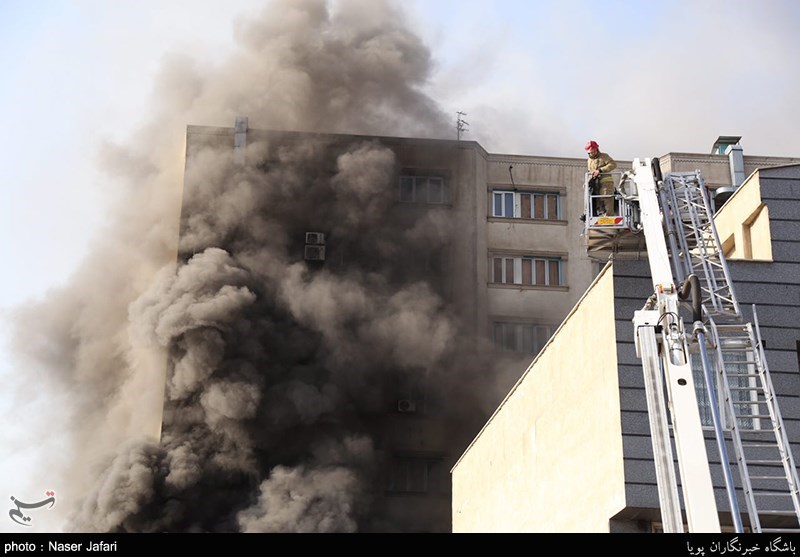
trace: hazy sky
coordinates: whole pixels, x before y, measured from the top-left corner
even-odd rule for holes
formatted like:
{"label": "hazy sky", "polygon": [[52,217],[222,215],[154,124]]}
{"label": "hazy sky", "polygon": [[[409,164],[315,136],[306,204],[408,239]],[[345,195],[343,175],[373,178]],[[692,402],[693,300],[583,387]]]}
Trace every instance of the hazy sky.
{"label": "hazy sky", "polygon": [[[465,138],[478,140],[489,152],[582,157],[585,140],[595,139],[616,158],[658,156],[671,151],[708,152],[718,135],[741,135],[745,154],[799,156],[800,40],[800,4],[794,0],[736,1],[616,1],[403,0],[409,21],[432,51],[435,68],[425,91],[455,120],[455,111],[464,110],[471,127]],[[109,218],[115,192],[97,164],[98,151],[107,142],[123,142],[146,119],[154,77],[168,55],[184,52],[202,64],[215,65],[234,48],[234,21],[261,9],[257,0],[140,0],[132,3],[101,0],[0,0],[0,251],[0,342],[7,333],[7,311],[63,283],[90,250],[93,236]],[[19,460],[36,417],[11,412],[10,401],[0,398],[0,415],[4,420],[0,442],[0,495],[13,495]],[[24,374],[4,347],[0,349],[0,377]],[[187,124],[232,126],[228,121],[184,122]]]}

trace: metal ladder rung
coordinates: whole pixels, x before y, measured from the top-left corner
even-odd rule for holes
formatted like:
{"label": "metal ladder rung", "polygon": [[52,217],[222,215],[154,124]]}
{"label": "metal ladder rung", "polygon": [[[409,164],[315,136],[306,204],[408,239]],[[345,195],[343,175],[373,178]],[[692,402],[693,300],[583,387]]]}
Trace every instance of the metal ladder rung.
{"label": "metal ladder rung", "polygon": [[729,387],[729,390],[734,391],[764,391],[763,387]]}
{"label": "metal ladder rung", "polygon": [[778,528],[762,528],[761,531],[763,533],[795,533],[800,532],[800,529]]}
{"label": "metal ladder rung", "polygon": [[770,447],[779,448],[779,445],[776,443],[757,443],[759,442],[753,443],[743,442],[742,445],[744,447],[763,447],[761,448]]}
{"label": "metal ladder rung", "polygon": [[[748,419],[771,419],[771,415],[767,414],[737,414],[736,416],[737,418]],[[750,404],[755,404],[751,402]]]}
{"label": "metal ladder rung", "polygon": [[754,489],[752,492],[754,496],[765,497],[791,497],[792,493],[785,492],[759,491]]}
{"label": "metal ladder rung", "polygon": [[763,514],[767,514],[777,516],[796,517],[797,515],[795,513],[787,511],[769,510],[759,510],[758,513],[759,515]]}
{"label": "metal ladder rung", "polygon": [[787,481],[787,478],[784,476],[751,476],[749,477],[753,480],[778,480]]}
{"label": "metal ladder rung", "polygon": [[783,460],[774,461],[776,460],[751,460],[747,461],[748,465],[759,466],[783,466]]}

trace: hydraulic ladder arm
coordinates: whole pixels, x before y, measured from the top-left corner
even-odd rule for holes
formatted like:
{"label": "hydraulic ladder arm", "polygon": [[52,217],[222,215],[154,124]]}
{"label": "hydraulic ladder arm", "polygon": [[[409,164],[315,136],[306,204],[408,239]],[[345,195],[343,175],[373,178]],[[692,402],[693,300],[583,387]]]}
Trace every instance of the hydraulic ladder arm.
{"label": "hydraulic ladder arm", "polygon": [[[643,360],[656,466],[664,526],[666,532],[679,532],[683,529],[668,428],[666,424],[665,405],[669,408],[688,523],[689,532],[720,532],[720,526],[698,406],[684,325],[679,315],[679,294],[674,280],[662,222],[662,215],[651,159],[635,159],[631,173],[637,187],[642,228],[646,239],[648,259],[654,288],[654,294],[646,309],[635,312],[634,321],[637,353]],[[664,405],[662,387],[665,383],[669,402]]]}

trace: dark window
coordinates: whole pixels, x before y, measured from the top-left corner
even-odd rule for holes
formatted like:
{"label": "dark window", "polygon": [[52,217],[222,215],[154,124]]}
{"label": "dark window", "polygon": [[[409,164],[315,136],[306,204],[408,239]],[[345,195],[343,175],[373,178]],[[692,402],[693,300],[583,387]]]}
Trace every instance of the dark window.
{"label": "dark window", "polygon": [[403,202],[427,204],[444,204],[449,203],[449,192],[444,178],[436,176],[421,176],[401,175],[399,185],[399,200]]}
{"label": "dark window", "polygon": [[399,195],[400,201],[405,202],[414,202],[414,181],[413,177],[407,176],[400,176],[400,190]]}
{"label": "dark window", "polygon": [[391,459],[387,488],[389,492],[398,493],[447,493],[445,468],[441,458],[431,458],[408,456],[396,456]]}
{"label": "dark window", "polygon": [[526,323],[494,321],[493,325],[493,343],[496,350],[519,352],[534,355],[539,352],[553,334],[555,327]]}

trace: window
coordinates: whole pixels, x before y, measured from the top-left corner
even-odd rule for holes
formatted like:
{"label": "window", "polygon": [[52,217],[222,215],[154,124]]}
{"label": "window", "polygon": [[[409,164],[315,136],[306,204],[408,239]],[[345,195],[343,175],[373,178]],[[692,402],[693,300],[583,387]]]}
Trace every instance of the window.
{"label": "window", "polygon": [[492,259],[490,282],[497,284],[514,284],[526,286],[559,286],[564,284],[563,275],[563,263],[560,258],[544,257],[517,257],[495,256]]}
{"label": "window", "polygon": [[495,190],[492,194],[492,216],[499,217],[529,219],[557,220],[561,218],[561,206],[560,193],[519,192]]}
{"label": "window", "polygon": [[[745,390],[756,386],[754,377],[738,377],[734,374],[754,373],[752,364],[740,363],[726,363],[726,371],[728,375],[728,382],[731,389],[731,399],[734,403],[753,401],[753,405],[745,404],[735,404],[737,410],[740,414],[737,421],[739,427],[747,429],[760,429],[760,420],[746,417],[748,415],[758,414],[758,406],[755,402],[756,391]],[[701,359],[699,353],[693,353],[691,360],[701,422],[703,426],[713,427],[713,420],[708,391],[705,382]],[[717,386],[717,369],[714,351],[708,354],[712,368],[711,370],[715,390],[717,394],[717,404],[722,420],[723,428],[729,430],[733,422]],[[725,361],[741,357],[741,353],[723,353]]]}
{"label": "window", "polygon": [[450,260],[450,251],[449,246],[434,246],[418,254],[423,261],[425,270],[429,275],[438,276],[444,275],[449,268]]}
{"label": "window", "polygon": [[446,493],[447,477],[445,467],[441,458],[433,458],[409,456],[394,456],[390,462],[387,486],[388,491],[394,493]]}
{"label": "window", "polygon": [[435,176],[423,176],[401,175],[399,183],[399,200],[402,202],[413,203],[436,204],[444,204],[449,203],[449,192],[446,184],[444,178]]}
{"label": "window", "polygon": [[410,415],[417,415],[426,414],[433,410],[434,412],[438,410],[437,400],[429,400],[429,396],[430,392],[427,386],[427,373],[421,369],[405,370],[399,373],[395,378],[395,385],[393,392],[396,398],[392,400],[393,410],[401,414]]}
{"label": "window", "polygon": [[497,192],[496,190],[493,194],[493,216],[511,218],[515,217],[515,210],[514,212],[515,205],[514,200],[515,194],[512,192]]}
{"label": "window", "polygon": [[535,355],[539,352],[553,334],[555,327],[527,323],[494,321],[492,325],[493,329],[493,342],[495,349],[505,351],[512,351]]}

